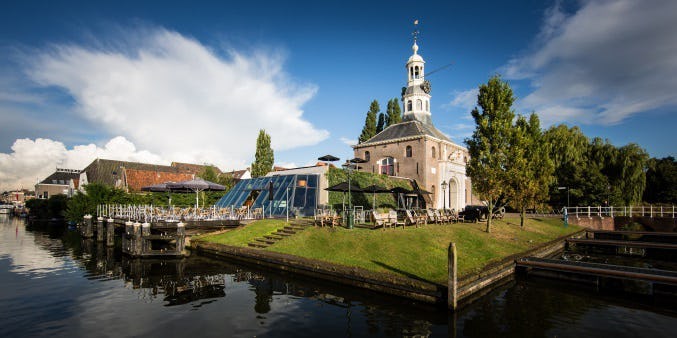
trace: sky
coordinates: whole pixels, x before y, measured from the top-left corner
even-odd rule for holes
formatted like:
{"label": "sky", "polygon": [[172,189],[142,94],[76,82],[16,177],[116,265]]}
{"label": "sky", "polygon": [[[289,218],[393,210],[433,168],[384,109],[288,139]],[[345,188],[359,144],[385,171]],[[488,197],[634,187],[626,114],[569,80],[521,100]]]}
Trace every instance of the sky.
{"label": "sky", "polygon": [[557,124],[578,125],[588,137],[602,137],[618,147],[636,142],[653,157],[676,156],[677,96],[677,2],[668,0],[566,1],[268,1],[246,2],[202,1],[7,1],[0,3],[0,191],[32,187],[58,168],[82,169],[96,158],[168,164],[174,161],[216,165],[223,170],[241,170],[252,163],[259,129],[271,135],[276,165],[290,167],[314,164],[321,155],[331,154],[344,160],[353,157],[350,145],[356,143],[372,100],[378,100],[383,112],[389,99],[398,98],[406,80],[405,64],[412,52],[412,31],[419,30],[419,54],[425,58],[427,73],[444,68],[426,77],[432,84],[431,113],[436,127],[462,146],[475,127],[470,112],[476,104],[477,88],[496,73],[511,85],[517,98],[513,108],[517,114],[538,113],[544,128]]}

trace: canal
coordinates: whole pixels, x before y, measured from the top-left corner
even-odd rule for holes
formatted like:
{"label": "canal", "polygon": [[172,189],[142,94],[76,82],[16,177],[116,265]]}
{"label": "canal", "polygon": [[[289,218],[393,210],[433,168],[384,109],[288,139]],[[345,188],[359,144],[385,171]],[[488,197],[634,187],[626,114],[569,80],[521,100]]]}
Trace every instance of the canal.
{"label": "canal", "polygon": [[194,255],[180,260],[134,260],[121,255],[119,248],[109,249],[90,240],[83,240],[76,231],[67,229],[61,224],[27,224],[21,219],[0,215],[0,337],[52,336],[59,337],[106,336],[115,337],[142,336],[172,337],[189,335],[227,337],[372,337],[442,337],[446,336],[461,337],[673,337],[677,326],[677,305],[659,300],[604,294],[585,286],[532,278],[515,280],[492,292],[453,315],[443,309],[329,283]]}

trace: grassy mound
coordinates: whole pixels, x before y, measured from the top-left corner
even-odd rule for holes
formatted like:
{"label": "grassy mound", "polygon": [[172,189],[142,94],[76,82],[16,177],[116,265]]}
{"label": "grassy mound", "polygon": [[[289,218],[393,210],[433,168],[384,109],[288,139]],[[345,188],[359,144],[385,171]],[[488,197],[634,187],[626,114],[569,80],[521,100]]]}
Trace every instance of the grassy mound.
{"label": "grassy mound", "polygon": [[268,219],[266,220],[260,220],[236,229],[215,235],[200,236],[199,239],[215,243],[235,246],[246,247],[248,243],[255,241],[253,240],[274,233],[279,229],[281,229],[288,224],[284,220]]}

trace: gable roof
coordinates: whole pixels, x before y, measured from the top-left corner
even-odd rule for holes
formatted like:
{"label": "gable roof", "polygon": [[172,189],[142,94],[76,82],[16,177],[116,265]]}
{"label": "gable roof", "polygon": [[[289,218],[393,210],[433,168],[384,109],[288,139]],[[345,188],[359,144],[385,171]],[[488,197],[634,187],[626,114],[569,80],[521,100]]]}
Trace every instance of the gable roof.
{"label": "gable roof", "polygon": [[410,120],[389,126],[381,132],[370,139],[364,142],[354,146],[355,148],[373,144],[383,142],[407,138],[428,136],[452,143],[453,143],[450,139],[431,124],[421,122],[417,120]]}
{"label": "gable roof", "polygon": [[194,174],[186,172],[167,172],[132,169],[125,168],[125,181],[127,188],[131,191],[141,191],[141,187],[167,182],[179,182],[194,179]]}
{"label": "gable roof", "polygon": [[170,172],[177,173],[179,172],[178,168],[170,166],[150,164],[143,163],[122,161],[102,159],[96,159],[83,170],[86,174],[88,183],[99,183],[114,186],[116,179],[122,179],[123,175],[123,169],[131,169],[151,171],[162,172]]}
{"label": "gable roof", "polygon": [[[187,163],[177,162],[172,162],[170,167],[174,167],[177,168],[179,172],[184,172],[194,174],[198,174],[202,172],[206,167],[211,165],[204,165]],[[217,167],[216,166],[212,166],[214,169],[217,175],[222,173],[222,171]]]}
{"label": "gable roof", "polygon": [[68,185],[70,184],[70,180],[75,179],[79,179],[79,173],[71,171],[72,172],[66,172],[57,170],[38,184],[51,184]]}

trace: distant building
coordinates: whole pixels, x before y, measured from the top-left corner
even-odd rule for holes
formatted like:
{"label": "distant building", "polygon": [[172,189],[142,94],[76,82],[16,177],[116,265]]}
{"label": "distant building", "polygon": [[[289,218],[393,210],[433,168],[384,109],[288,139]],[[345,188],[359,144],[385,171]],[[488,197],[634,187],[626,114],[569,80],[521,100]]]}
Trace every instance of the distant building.
{"label": "distant building", "polygon": [[233,183],[236,183],[244,179],[248,179],[252,178],[250,168],[245,168],[247,169],[240,170],[236,170],[229,172],[223,174],[232,177],[233,181]]}
{"label": "distant building", "polygon": [[[135,192],[140,191],[142,187],[167,182],[178,182],[192,179],[204,170],[206,166],[193,164],[174,162],[169,166],[143,163],[101,159],[96,159],[81,172],[79,177],[81,188],[91,183],[98,183],[118,188],[130,192]],[[215,167],[217,174],[221,174],[221,170]]]}
{"label": "distant building", "polygon": [[35,190],[36,198],[46,199],[54,195],[62,194],[70,197],[78,188],[79,184],[80,170],[57,168],[55,172],[37,184],[36,183]]}
{"label": "distant building", "polygon": [[466,175],[466,164],[469,159],[468,149],[452,141],[435,127],[432,121],[430,107],[430,82],[425,79],[425,61],[418,53],[418,46],[415,39],[412,47],[413,53],[406,63],[407,79],[407,87],[403,88],[402,99],[404,105],[402,122],[388,127],[370,139],[353,147],[355,156],[368,161],[359,165],[361,171],[415,179],[419,187],[433,194],[426,197],[428,203],[432,203],[431,207],[461,209],[472,200],[471,181]]}

